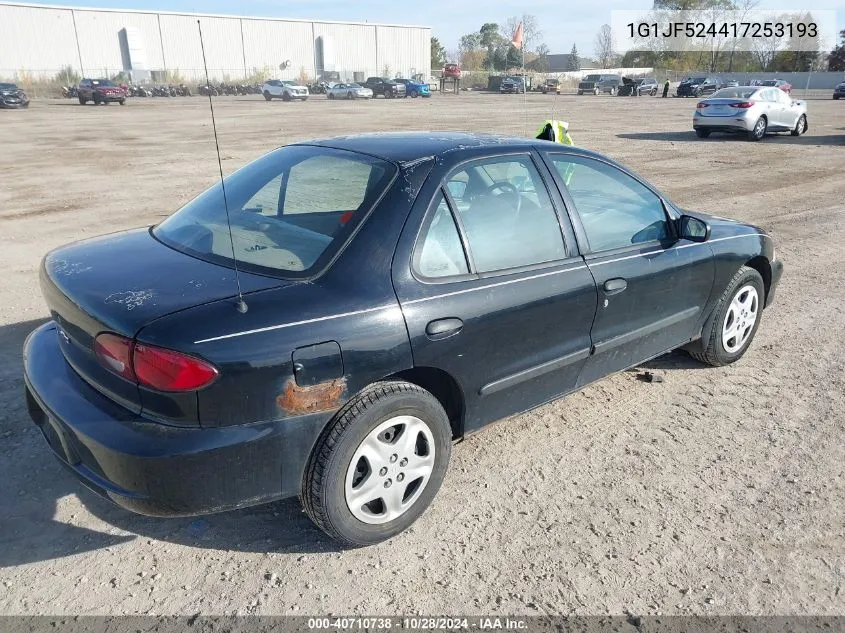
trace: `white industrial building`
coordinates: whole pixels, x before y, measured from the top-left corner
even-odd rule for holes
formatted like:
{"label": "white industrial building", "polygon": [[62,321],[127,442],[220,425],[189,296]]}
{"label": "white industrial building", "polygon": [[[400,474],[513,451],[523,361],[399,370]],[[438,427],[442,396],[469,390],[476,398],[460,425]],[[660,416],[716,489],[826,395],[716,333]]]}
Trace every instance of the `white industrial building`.
{"label": "white industrial building", "polygon": [[180,75],[191,81],[200,81],[204,76],[197,20],[201,24],[208,67],[213,81],[233,80],[262,72],[280,79],[293,79],[303,75],[314,79],[326,72],[337,72],[342,80],[362,80],[370,75],[410,76],[429,73],[431,29],[427,27],[364,23],[350,23],[135,10],[79,8],[0,1],[0,78],[53,77],[68,65],[86,77],[113,76],[122,71],[129,71],[138,79],[165,71]]}

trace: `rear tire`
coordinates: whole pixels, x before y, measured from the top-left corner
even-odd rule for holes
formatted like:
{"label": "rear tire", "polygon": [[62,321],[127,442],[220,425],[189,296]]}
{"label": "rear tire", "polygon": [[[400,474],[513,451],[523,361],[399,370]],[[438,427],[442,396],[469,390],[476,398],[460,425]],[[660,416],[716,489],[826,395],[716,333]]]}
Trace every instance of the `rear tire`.
{"label": "rear tire", "polygon": [[698,128],[695,131],[698,138],[707,138],[710,136],[711,132],[710,130]]}
{"label": "rear tire", "polygon": [[331,93],[327,95],[329,100],[333,100],[335,98],[334,94]]}
{"label": "rear tire", "polygon": [[617,93],[617,89],[614,87],[612,87],[609,92],[610,96],[615,96]]}
{"label": "rear tire", "polygon": [[764,117],[760,117],[756,122],[752,130],[748,132],[748,139],[751,141],[758,141],[762,140],[765,135],[767,127],[767,122]]}
{"label": "rear tire", "polygon": [[600,90],[597,88],[595,88],[594,91],[594,95],[597,96],[600,94]]}
{"label": "rear tire", "polygon": [[405,530],[425,511],[438,491],[447,470],[451,451],[451,427],[446,413],[433,395],[419,386],[402,381],[382,381],[369,386],[341,409],[323,433],[312,451],[304,477],[301,499],[306,512],[316,525],[334,539],[351,546],[370,545],[387,539]]}
{"label": "rear tire", "polygon": [[808,127],[806,115],[802,114],[796,123],[796,127],[791,131],[791,136],[799,136],[803,134],[807,131]]}
{"label": "rear tire", "polygon": [[79,96],[78,99],[80,105],[86,105],[87,101],[88,100],[81,96]]}
{"label": "rear tire", "polygon": [[126,100],[125,99],[121,99],[120,101],[119,99],[119,105],[123,106],[124,105],[126,104]]}

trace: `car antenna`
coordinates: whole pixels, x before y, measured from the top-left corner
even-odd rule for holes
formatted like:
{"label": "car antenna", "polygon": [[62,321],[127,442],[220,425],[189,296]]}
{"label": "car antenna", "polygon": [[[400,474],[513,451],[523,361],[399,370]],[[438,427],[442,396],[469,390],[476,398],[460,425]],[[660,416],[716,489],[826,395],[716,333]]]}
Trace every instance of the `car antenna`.
{"label": "car antenna", "polygon": [[[235,252],[234,241],[227,199],[217,132],[213,106],[213,102],[210,90],[207,91],[213,129],[215,144],[222,193],[232,254],[232,259],[234,266],[234,271],[238,295],[238,300],[236,304],[237,311],[241,313],[247,313],[248,307],[244,300],[240,282],[237,258]],[[206,78],[206,84],[210,85],[207,65],[200,20],[197,20],[204,70]]]}

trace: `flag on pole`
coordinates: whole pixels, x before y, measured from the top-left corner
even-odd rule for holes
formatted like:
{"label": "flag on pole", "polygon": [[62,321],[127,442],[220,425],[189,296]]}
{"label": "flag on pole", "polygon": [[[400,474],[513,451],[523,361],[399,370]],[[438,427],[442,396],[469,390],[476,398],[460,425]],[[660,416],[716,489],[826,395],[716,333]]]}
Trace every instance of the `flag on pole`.
{"label": "flag on pole", "polygon": [[512,41],[513,46],[519,49],[522,49],[523,43],[523,39],[524,33],[523,24],[524,23],[520,22],[513,36]]}

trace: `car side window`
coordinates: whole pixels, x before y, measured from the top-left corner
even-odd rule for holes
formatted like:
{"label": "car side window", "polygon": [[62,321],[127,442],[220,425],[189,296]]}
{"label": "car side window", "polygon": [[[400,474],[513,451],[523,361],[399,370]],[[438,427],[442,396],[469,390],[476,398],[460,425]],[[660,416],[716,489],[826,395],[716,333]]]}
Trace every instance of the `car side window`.
{"label": "car side window", "polygon": [[414,269],[422,276],[426,278],[438,278],[455,276],[469,273],[469,269],[457,227],[451,211],[442,192],[438,192],[433,204],[435,211],[431,214],[421,234],[422,236],[414,256]]}
{"label": "car side window", "polygon": [[559,221],[544,183],[531,158],[527,156],[506,156],[478,160],[461,167],[447,178],[445,185],[457,206],[456,210],[465,231],[476,272],[483,273],[545,263],[565,258],[565,249]]}
{"label": "car side window", "polygon": [[591,251],[597,252],[621,248],[652,241],[668,239],[671,235],[668,219],[661,198],[635,179],[616,168],[600,161],[574,156],[552,155],[551,159],[568,190],[585,231]]}

